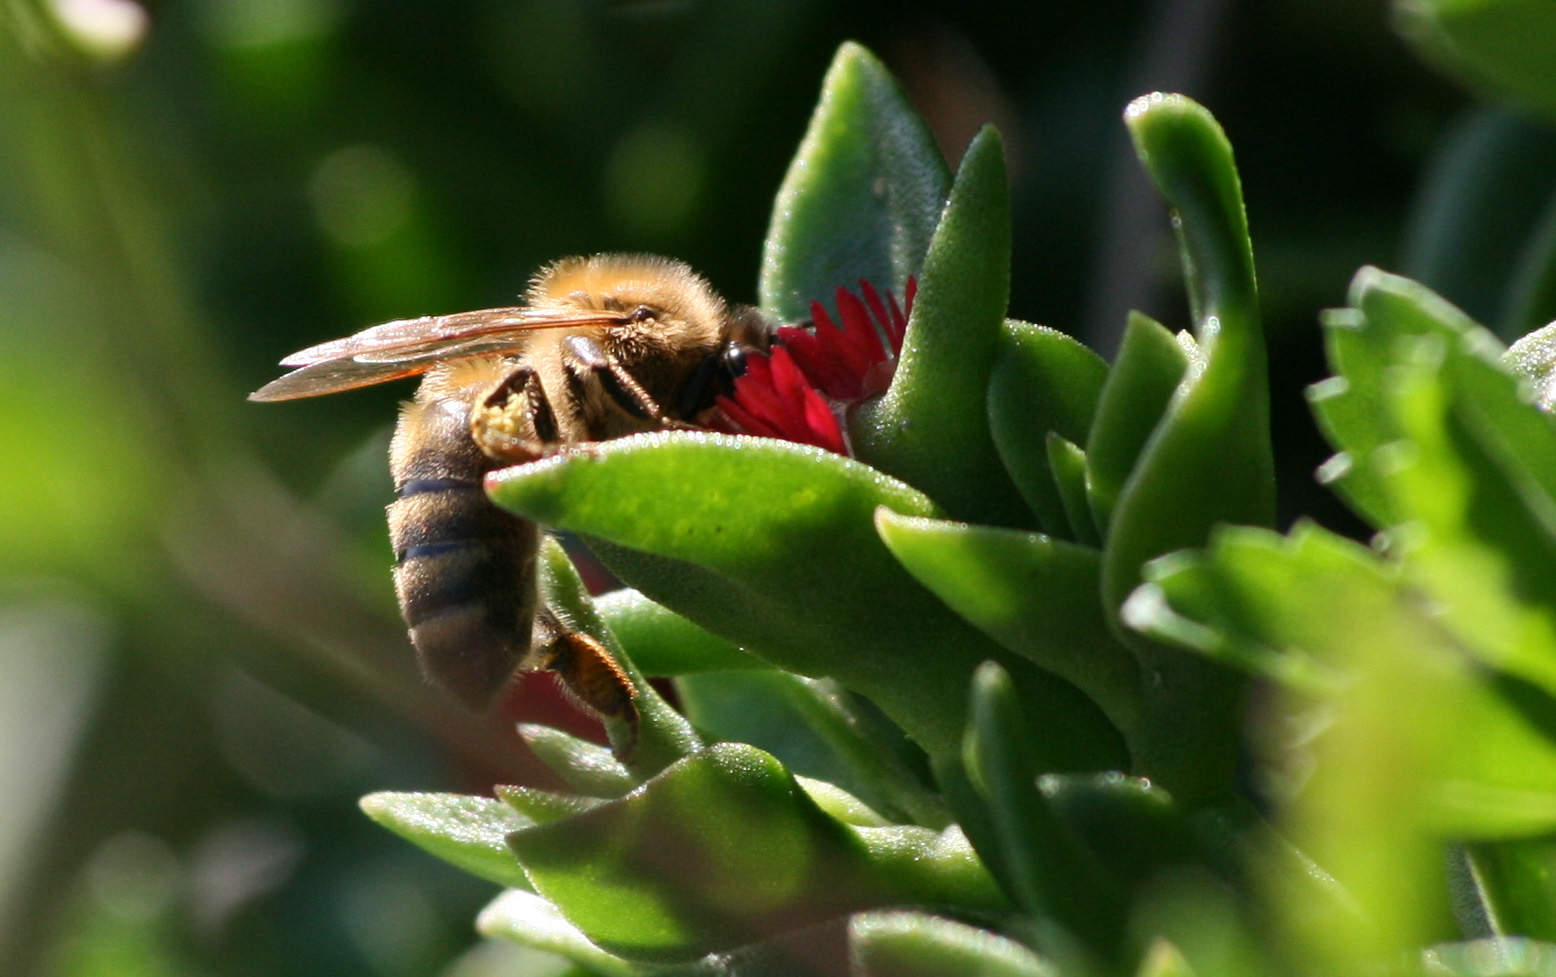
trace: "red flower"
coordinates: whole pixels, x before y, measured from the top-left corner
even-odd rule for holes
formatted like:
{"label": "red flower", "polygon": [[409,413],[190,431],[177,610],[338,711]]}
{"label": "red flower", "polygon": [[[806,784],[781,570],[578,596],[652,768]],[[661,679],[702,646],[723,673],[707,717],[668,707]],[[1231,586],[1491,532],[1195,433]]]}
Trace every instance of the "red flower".
{"label": "red flower", "polygon": [[839,454],[850,454],[841,420],[852,405],[886,391],[892,379],[916,289],[916,281],[909,277],[905,291],[905,307],[899,305],[895,296],[888,293],[885,303],[870,282],[859,281],[864,300],[841,286],[835,291],[840,328],[819,302],[811,302],[812,328],[785,325],[777,330],[777,340],[769,355],[749,356],[747,372],[735,382],[733,395],[716,401],[727,424],[714,424],[723,429],[815,445]]}

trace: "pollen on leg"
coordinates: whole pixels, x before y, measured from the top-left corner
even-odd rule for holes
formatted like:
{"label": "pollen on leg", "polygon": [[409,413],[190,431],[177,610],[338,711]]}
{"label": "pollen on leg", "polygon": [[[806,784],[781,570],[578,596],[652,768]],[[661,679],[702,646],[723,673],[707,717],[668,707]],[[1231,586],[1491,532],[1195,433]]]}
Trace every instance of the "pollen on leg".
{"label": "pollen on leg", "polygon": [[546,443],[555,441],[557,436],[555,420],[536,373],[528,367],[520,367],[504,378],[470,413],[471,437],[487,456],[504,463],[519,464],[536,459],[544,453]]}
{"label": "pollen on leg", "polygon": [[637,693],[626,673],[602,644],[590,636],[579,632],[568,630],[559,635],[553,649],[554,655],[546,667],[558,676],[567,690],[583,707],[605,719],[621,722],[629,729],[626,744],[618,749],[618,755],[628,754],[637,741],[639,716],[634,700]]}

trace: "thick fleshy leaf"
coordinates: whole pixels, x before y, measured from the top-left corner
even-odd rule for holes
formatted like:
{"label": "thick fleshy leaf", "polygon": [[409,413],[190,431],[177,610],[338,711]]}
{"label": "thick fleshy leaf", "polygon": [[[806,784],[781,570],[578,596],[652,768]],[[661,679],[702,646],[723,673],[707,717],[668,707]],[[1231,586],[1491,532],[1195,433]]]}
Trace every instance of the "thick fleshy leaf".
{"label": "thick fleshy leaf", "polygon": [[1394,437],[1394,427],[1384,402],[1381,384],[1382,359],[1375,354],[1367,331],[1367,320],[1358,310],[1348,308],[1328,310],[1321,315],[1329,363],[1339,374],[1310,385],[1305,393],[1318,425],[1332,446],[1341,449],[1317,470],[1317,481],[1335,491],[1357,514],[1375,526],[1389,526],[1398,521],[1375,467],[1374,451]]}
{"label": "thick fleshy leaf", "polygon": [[954,610],[1008,648],[1071,682],[1094,700],[1128,739],[1139,710],[1140,682],[1136,662],[1112,632],[1101,604],[1099,579],[1101,559],[1097,550],[1038,534],[917,517],[901,516],[879,509],[876,523],[885,543],[909,571]]}
{"label": "thick fleshy leaf", "polygon": [[1423,961],[1426,977],[1551,977],[1556,974],[1556,943],[1544,942],[1519,936],[1509,936],[1438,945],[1425,952]]}
{"label": "thick fleshy leaf", "polygon": [[1104,559],[1104,596],[1115,609],[1135,587],[1144,561],[1183,547],[1202,544],[1215,523],[1267,525],[1273,521],[1274,481],[1268,426],[1268,386],[1252,254],[1237,173],[1226,136],[1206,109],[1182,96],[1150,95],[1132,102],[1125,117],[1141,161],[1174,212],[1197,339],[1204,358],[1203,367],[1183,384],[1117,500]]}
{"label": "thick fleshy leaf", "polygon": [[1516,373],[1524,377],[1533,385],[1535,401],[1542,409],[1549,411],[1556,407],[1556,322],[1523,336],[1510,347],[1505,356],[1507,365]]}
{"label": "thick fleshy leaf", "polygon": [[565,623],[596,638],[610,651],[631,682],[636,692],[635,704],[639,718],[635,741],[631,739],[633,732],[627,724],[604,717],[607,732],[634,779],[641,783],[676,760],[701,749],[703,744],[687,720],[672,708],[638,670],[615,637],[605,626],[571,560],[557,541],[549,536],[543,540],[537,564],[540,589],[548,608]]}
{"label": "thick fleshy leaf", "polygon": [[595,946],[552,905],[541,897],[526,891],[510,890],[500,895],[481,912],[476,921],[476,931],[489,938],[504,939],[555,954],[571,961],[588,973],[605,977],[632,977],[640,972],[638,967]]}
{"label": "thick fleshy leaf", "polygon": [[1095,419],[1085,444],[1088,499],[1096,525],[1105,533],[1121,491],[1191,364],[1185,349],[1165,327],[1139,312],[1131,312],[1117,356],[1099,397]]}
{"label": "thick fleshy leaf", "polygon": [[535,824],[542,824],[579,814],[604,802],[604,798],[587,795],[558,793],[541,789],[512,785],[496,785],[493,791],[501,801],[519,812]]}
{"label": "thick fleshy leaf", "polygon": [[858,913],[850,919],[848,931],[853,977],[1053,977],[1056,971],[1052,964],[1021,944],[976,927],[941,917],[906,911]]}
{"label": "thick fleshy leaf", "polygon": [[743,946],[733,951],[710,954],[692,963],[656,966],[639,971],[658,977],[795,977],[800,974],[826,977],[850,975],[850,966],[846,916],[777,935],[772,938]]}
{"label": "thick fleshy leaf", "polygon": [[1027,913],[1050,916],[1097,948],[1117,944],[1120,908],[1060,823],[1047,797],[1038,788],[1038,779],[1050,766],[1042,741],[1033,736],[1008,675],[994,663],[987,663],[975,674],[970,693],[969,724],[963,750],[963,762],[972,785],[986,806],[998,848],[981,852],[986,861],[1002,863],[1002,883],[1013,886],[1012,897]]}
{"label": "thick fleshy leaf", "polygon": [[859,463],[815,449],[765,439],[673,432],[629,437],[579,448],[492,475],[488,489],[496,502],[539,522],[583,533],[623,580],[710,631],[785,669],[814,677],[830,677],[871,699],[927,751],[948,753],[957,750],[966,703],[945,690],[963,688],[977,664],[988,658],[1005,659],[1045,732],[1072,757],[1073,769],[1096,769],[1120,755],[1121,745],[1106,719],[1078,690],[1010,654],[940,604],[902,569],[875,533],[873,515],[879,505],[913,516],[939,514],[924,495]]}
{"label": "thick fleshy leaf", "polygon": [[1556,838],[1546,837],[1512,840],[1467,846],[1465,854],[1480,892],[1492,935],[1520,935],[1556,943]]}
{"label": "thick fleshy leaf", "polygon": [[916,827],[859,828],[829,818],[770,754],[742,744],[720,744],[676,764],[631,795],[570,819],[515,832],[508,839],[536,888],[596,945],[629,959],[651,961],[689,960],[865,908],[898,904],[948,904],[989,911],[1005,904],[996,886],[956,828],[943,833]]}
{"label": "thick fleshy leaf", "polygon": [[643,673],[651,677],[667,677],[713,671],[771,668],[768,664],[747,654],[734,645],[709,633],[685,618],[657,604],[636,590],[625,588],[599,596],[593,601],[600,616]]}
{"label": "thick fleshy leaf", "polygon": [[1195,973],[1176,946],[1166,939],[1158,937],[1154,940],[1143,956],[1136,977],[1196,977]]}
{"label": "thick fleshy leaf", "polygon": [[791,772],[833,782],[856,794],[893,821],[943,828],[952,821],[943,801],[921,781],[912,768],[910,752],[917,752],[891,724],[830,679],[810,679],[777,670],[698,674],[684,677],[676,684],[685,713],[699,729],[719,739],[748,743],[773,753]]}
{"label": "thick fleshy leaf", "polygon": [[861,800],[834,784],[797,775],[795,780],[824,813],[843,823],[859,827],[888,827],[894,824],[892,820],[884,817]]}
{"label": "thick fleshy leaf", "polygon": [[1007,319],[1001,335],[1000,349],[989,381],[988,400],[990,432],[1008,473],[1035,514],[1042,532],[1074,540],[1048,459],[1047,435],[1051,430],[1075,444],[1085,444],[1108,371],[1107,362],[1075,339],[1049,327]]}
{"label": "thick fleshy leaf", "polygon": [[495,799],[455,794],[380,792],[361,798],[360,807],[375,822],[439,858],[475,875],[508,887],[529,889],[528,880],[505,840],[508,833],[533,825],[532,821],[513,808]]}
{"label": "thick fleshy leaf", "polygon": [[1058,821],[1086,854],[1086,861],[1117,893],[1136,893],[1151,879],[1173,866],[1216,867],[1200,836],[1167,792],[1148,780],[1114,772],[1080,775],[1044,775],[1039,783],[1042,794]]}
{"label": "thick fleshy leaf", "polygon": [[990,432],[987,399],[991,373],[1002,344],[1004,318],[1009,295],[1010,229],[1008,186],[1001,141],[995,130],[986,126],[968,147],[927,255],[892,384],[881,398],[861,404],[848,420],[855,453],[861,460],[920,489],[955,517],[993,525],[1032,526],[1036,521],[1003,467]]}
{"label": "thick fleshy leaf", "polygon": [[1327,722],[1304,749],[1301,764],[1310,771],[1288,817],[1295,839],[1349,891],[1361,913],[1346,916],[1308,898],[1293,899],[1287,911],[1328,963],[1384,958],[1427,939],[1444,912],[1441,843],[1446,838],[1491,838],[1556,829],[1556,747],[1466,656],[1420,596],[1365,548],[1308,525],[1286,537],[1247,528],[1220,531],[1205,554],[1178,554],[1152,564],[1149,572],[1159,592],[1156,601],[1131,601],[1125,617],[1165,638],[1183,631],[1154,627],[1152,605],[1182,615],[1207,633],[1237,634],[1236,642],[1268,656],[1291,655],[1322,666],[1340,679],[1303,688],[1287,702],[1296,713],[1322,707]]}
{"label": "thick fleshy leaf", "polygon": [[535,755],[572,788],[585,796],[601,798],[618,797],[634,788],[639,782],[628,768],[607,748],[557,729],[537,724],[520,723],[518,727],[520,735]]}
{"label": "thick fleshy leaf", "polygon": [[1556,563],[1556,423],[1522,397],[1518,382],[1500,364],[1500,343],[1478,327],[1456,341],[1429,340],[1400,350],[1400,362],[1393,371],[1392,407],[1408,447],[1397,450],[1383,477],[1401,516],[1409,520],[1399,539],[1408,574],[1439,598],[1445,622],[1482,658],[1556,694],[1556,581],[1550,570]]}
{"label": "thick fleshy leaf", "polygon": [[1048,466],[1075,542],[1085,547],[1097,547],[1101,545],[1102,534],[1096,525],[1089,502],[1086,484],[1086,461],[1084,449],[1056,432],[1049,432],[1046,437]]}
{"label": "thick fleshy leaf", "polygon": [[[1174,550],[1203,544],[1213,526],[1222,523],[1268,525],[1274,518],[1274,485],[1265,354],[1252,256],[1238,177],[1227,138],[1207,110],[1185,97],[1155,94],[1135,100],[1125,118],[1144,167],[1172,209],[1202,364],[1183,381],[1116,500],[1103,554],[1102,589],[1105,606],[1114,613],[1138,583],[1144,562]],[[1135,636],[1126,638],[1154,683],[1134,743],[1135,771],[1167,785],[1180,803],[1192,808],[1230,792],[1239,748],[1243,683],[1235,674],[1203,659]]]}
{"label": "thick fleshy leaf", "polygon": [[834,288],[864,279],[894,291],[919,272],[950,187],[950,174],[930,132],[882,64],[861,46],[849,42],[840,48],[823,83],[820,102],[779,192],[764,247],[759,293],[762,307],[781,322],[799,322],[809,317],[809,301],[832,296]]}
{"label": "thick fleshy leaf", "polygon": [[1494,94],[1511,97],[1549,117],[1556,118],[1556,7],[1538,0],[1394,0],[1399,29],[1430,60],[1463,81]]}
{"label": "thick fleshy leaf", "polygon": [[1419,283],[1366,266],[1354,276],[1348,293],[1349,308],[1331,311],[1323,317],[1328,358],[1336,376],[1309,388],[1309,400],[1322,431],[1343,456],[1327,463],[1320,473],[1321,480],[1335,488],[1359,513],[1377,528],[1388,528],[1404,517],[1394,509],[1390,491],[1383,486],[1376,451],[1400,438],[1399,424],[1387,402],[1387,373],[1396,356],[1400,341],[1406,337],[1435,336],[1446,341],[1470,331],[1475,325],[1465,314]]}

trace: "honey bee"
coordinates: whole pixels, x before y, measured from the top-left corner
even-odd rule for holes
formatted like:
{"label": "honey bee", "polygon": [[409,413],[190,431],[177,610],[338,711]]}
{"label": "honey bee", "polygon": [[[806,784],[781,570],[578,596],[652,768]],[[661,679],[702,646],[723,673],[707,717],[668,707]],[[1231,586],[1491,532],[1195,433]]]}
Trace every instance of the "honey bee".
{"label": "honey bee", "polygon": [[767,348],[772,330],[755,309],[727,304],[702,277],[680,262],[648,255],[602,255],[560,260],[537,273],[521,306],[392,321],[291,355],[281,365],[296,368],[250,395],[250,400],[275,401],[328,394],[424,373],[413,400],[403,405],[389,455],[397,499],[387,507],[397,596],[425,674],[474,708],[485,708],[517,671],[552,670],[585,710],[626,723],[635,741],[637,720],[634,688],[622,668],[598,641],[567,626],[537,594],[536,569],[540,528],[493,505],[483,491],[483,478],[490,470],[535,460],[569,445],[661,429],[697,427],[743,369],[744,353]]}

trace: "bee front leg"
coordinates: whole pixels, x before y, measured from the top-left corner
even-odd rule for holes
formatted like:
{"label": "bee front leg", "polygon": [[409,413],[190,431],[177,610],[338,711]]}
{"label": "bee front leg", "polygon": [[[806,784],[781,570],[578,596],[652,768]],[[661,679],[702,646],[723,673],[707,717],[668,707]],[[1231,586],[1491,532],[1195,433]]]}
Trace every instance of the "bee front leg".
{"label": "bee front leg", "polygon": [[487,457],[506,464],[521,464],[540,457],[559,440],[556,418],[536,371],[530,367],[519,365],[511,372],[471,410],[471,436]]}
{"label": "bee front leg", "polygon": [[[567,692],[584,708],[606,721],[618,757],[627,760],[638,738],[639,714],[634,701],[637,693],[628,676],[610,652],[596,639],[565,624],[547,607],[536,614],[531,651],[531,667],[552,671],[558,676]],[[612,727],[613,723],[625,727],[624,738]]]}

